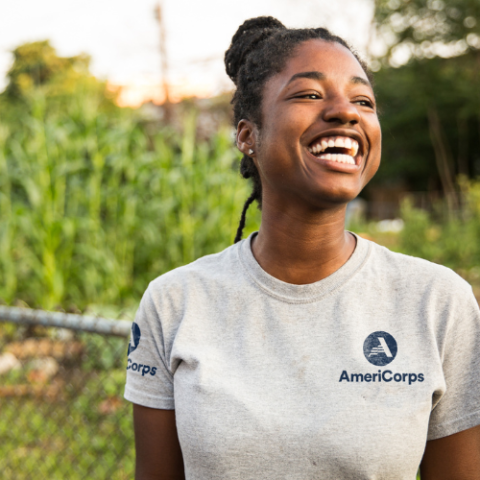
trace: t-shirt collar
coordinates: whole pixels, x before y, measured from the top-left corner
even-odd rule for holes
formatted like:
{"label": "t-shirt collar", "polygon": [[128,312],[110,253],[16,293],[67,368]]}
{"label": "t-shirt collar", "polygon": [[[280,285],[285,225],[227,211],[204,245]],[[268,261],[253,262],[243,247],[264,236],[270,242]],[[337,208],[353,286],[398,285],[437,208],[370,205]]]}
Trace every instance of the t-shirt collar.
{"label": "t-shirt collar", "polygon": [[371,247],[371,242],[360,237],[352,232],[356,239],[356,246],[353,253],[344,265],[331,275],[319,281],[310,284],[300,285],[287,283],[272,276],[263,270],[253,255],[251,246],[252,240],[258,232],[254,232],[247,238],[240,242],[238,252],[240,261],[249,276],[254,283],[268,294],[290,303],[305,303],[317,300],[336,289],[340,287],[350,279],[363,265],[367,261]]}

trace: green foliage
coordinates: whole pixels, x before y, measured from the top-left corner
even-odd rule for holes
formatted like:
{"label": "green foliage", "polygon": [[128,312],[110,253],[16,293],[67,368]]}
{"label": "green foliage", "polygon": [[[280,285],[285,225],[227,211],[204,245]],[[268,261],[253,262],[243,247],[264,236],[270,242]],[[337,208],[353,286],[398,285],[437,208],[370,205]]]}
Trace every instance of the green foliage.
{"label": "green foliage", "polygon": [[438,55],[445,56],[457,55],[470,49],[480,49],[480,1],[473,0],[376,0],[375,19],[380,36],[390,47],[386,57],[390,61],[393,50],[400,48],[405,48],[417,58],[431,58]]}
{"label": "green foliage", "polygon": [[480,91],[477,87],[480,77],[480,56],[475,52],[450,59],[415,60],[400,68],[385,68],[376,73],[376,93],[379,106],[384,140],[383,145],[382,165],[373,183],[379,184],[399,180],[415,191],[440,190],[439,175],[436,155],[431,135],[431,123],[429,112],[436,111],[440,120],[441,131],[451,175],[465,174],[471,177],[480,174],[480,158],[477,147],[479,139],[480,125],[478,112],[480,111]]}
{"label": "green foliage", "polygon": [[196,142],[196,118],[192,115],[186,117],[183,135],[161,130],[149,135],[134,111],[117,108],[113,113],[102,111],[99,97],[80,91],[54,109],[42,90],[36,90],[29,98],[28,108],[20,117],[10,116],[8,123],[0,123],[0,244],[0,297],[8,304],[20,299],[32,306],[48,309],[73,305],[84,310],[90,303],[125,305],[138,300],[150,281],[158,275],[206,254],[217,252],[231,244],[243,201],[248,195],[248,185],[236,172],[237,154],[228,131],[224,130],[209,142]]}
{"label": "green foliage", "polygon": [[[243,201],[248,195],[249,186],[237,174],[238,156],[228,129],[223,129],[207,140],[198,140],[195,109],[185,111],[182,132],[146,123],[138,112],[117,107],[104,85],[88,72],[89,59],[84,55],[68,58],[59,57],[48,41],[25,44],[14,50],[14,62],[8,74],[8,87],[0,97],[0,249],[0,301],[9,304],[20,300],[33,307],[84,309],[92,305],[114,305],[124,309],[136,304],[149,282],[160,274],[207,254],[217,252],[231,244]],[[259,216],[250,215],[257,223]]]}
{"label": "green foliage", "polygon": [[443,204],[437,205],[436,211],[430,213],[413,207],[412,203],[408,200],[403,203],[401,214],[406,225],[400,235],[398,249],[405,253],[423,258],[447,266],[456,270],[468,279],[478,276],[480,265],[480,214],[480,181],[467,181],[463,179],[461,183],[462,187],[464,204],[461,214],[447,214]]}
{"label": "green foliage", "polygon": [[95,92],[106,97],[105,85],[89,73],[90,56],[83,54],[72,57],[59,57],[48,40],[23,44],[13,50],[14,62],[7,74],[8,84],[2,95],[3,98],[11,101],[20,99],[25,100],[37,90],[41,88],[48,97],[71,95],[82,89],[89,89],[91,94]]}
{"label": "green foliage", "polygon": [[409,190],[440,190],[452,200],[452,205],[457,203],[454,182],[455,176],[460,174],[472,177],[480,174],[480,158],[476,146],[479,142],[480,76],[480,2],[476,0],[376,0],[375,21],[377,34],[388,47],[382,56],[373,62],[382,69],[376,75],[376,87],[384,135],[383,150],[383,165],[374,181],[377,185],[393,183],[402,184]]}

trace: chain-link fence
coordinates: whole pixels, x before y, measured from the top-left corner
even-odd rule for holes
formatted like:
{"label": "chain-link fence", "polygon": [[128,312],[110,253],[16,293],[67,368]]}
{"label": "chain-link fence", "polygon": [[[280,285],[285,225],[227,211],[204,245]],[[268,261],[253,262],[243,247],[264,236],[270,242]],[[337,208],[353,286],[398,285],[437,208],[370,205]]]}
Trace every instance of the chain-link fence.
{"label": "chain-link fence", "polygon": [[0,479],[5,480],[58,480],[62,479],[116,480],[133,478],[134,464],[134,448],[131,407],[123,398],[127,347],[131,323],[123,320],[112,320],[76,315],[36,311],[27,309],[0,307]]}

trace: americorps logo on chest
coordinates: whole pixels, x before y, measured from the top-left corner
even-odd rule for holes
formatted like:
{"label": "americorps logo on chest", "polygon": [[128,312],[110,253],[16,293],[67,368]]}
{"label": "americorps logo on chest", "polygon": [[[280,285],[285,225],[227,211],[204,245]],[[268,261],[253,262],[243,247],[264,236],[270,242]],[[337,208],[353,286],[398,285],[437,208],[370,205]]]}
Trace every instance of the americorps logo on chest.
{"label": "americorps logo on chest", "polygon": [[[365,359],[371,364],[380,367],[384,367],[394,361],[397,356],[398,350],[398,346],[397,342],[393,336],[387,332],[383,331],[376,331],[367,336],[363,343],[363,351]],[[424,373],[396,373],[391,370],[379,370],[374,373],[353,373],[349,374],[347,370],[343,370],[340,376],[339,382],[384,382],[388,383],[392,381],[399,383],[407,383],[411,385],[416,382],[423,382],[425,378]]]}
{"label": "americorps logo on chest", "polygon": [[377,331],[372,333],[365,339],[363,347],[364,354],[367,361],[376,366],[384,366],[392,362],[396,357],[398,348],[397,343],[393,336],[384,331]]}

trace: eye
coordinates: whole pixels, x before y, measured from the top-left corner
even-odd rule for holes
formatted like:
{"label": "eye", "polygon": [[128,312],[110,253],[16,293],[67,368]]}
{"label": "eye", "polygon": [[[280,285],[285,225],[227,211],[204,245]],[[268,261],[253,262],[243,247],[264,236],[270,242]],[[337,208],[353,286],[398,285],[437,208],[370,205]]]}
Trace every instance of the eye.
{"label": "eye", "polygon": [[374,107],[374,106],[373,102],[368,99],[360,99],[353,102],[361,106],[368,107],[373,109]]}
{"label": "eye", "polygon": [[323,98],[318,94],[316,93],[310,93],[308,94],[303,94],[298,96],[298,98],[303,98],[315,100]]}

